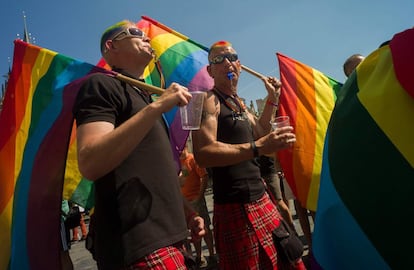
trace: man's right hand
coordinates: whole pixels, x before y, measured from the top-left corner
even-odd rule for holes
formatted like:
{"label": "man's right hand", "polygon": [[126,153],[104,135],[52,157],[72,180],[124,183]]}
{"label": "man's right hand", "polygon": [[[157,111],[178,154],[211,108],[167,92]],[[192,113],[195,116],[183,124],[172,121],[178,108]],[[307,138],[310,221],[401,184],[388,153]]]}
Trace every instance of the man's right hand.
{"label": "man's right hand", "polygon": [[166,112],[170,110],[175,106],[183,106],[187,105],[191,98],[191,94],[186,87],[180,85],[180,84],[176,83],[172,83],[165,91],[157,100],[156,102],[158,102],[161,104],[163,113],[164,112]]}
{"label": "man's right hand", "polygon": [[266,135],[260,138],[256,141],[256,145],[259,150],[260,154],[264,155],[273,153],[280,150],[293,147],[293,145],[296,141],[296,136],[293,132],[293,126],[284,126],[286,127],[277,128],[273,131]]}

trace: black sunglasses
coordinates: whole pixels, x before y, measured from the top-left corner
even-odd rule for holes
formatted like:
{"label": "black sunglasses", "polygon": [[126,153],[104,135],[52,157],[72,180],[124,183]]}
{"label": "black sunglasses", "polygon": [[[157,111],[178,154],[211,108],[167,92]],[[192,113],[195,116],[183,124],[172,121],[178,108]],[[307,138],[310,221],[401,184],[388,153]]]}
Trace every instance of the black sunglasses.
{"label": "black sunglasses", "polygon": [[222,63],[225,59],[227,59],[231,62],[237,61],[238,59],[238,55],[236,54],[221,54],[214,57],[209,61],[211,65],[212,64],[218,64]]}
{"label": "black sunglasses", "polygon": [[137,28],[133,27],[129,27],[131,28],[122,29],[124,30],[120,32],[115,35],[112,39],[113,40],[121,40],[128,37],[134,37],[143,38],[145,35],[145,33],[141,30]]}

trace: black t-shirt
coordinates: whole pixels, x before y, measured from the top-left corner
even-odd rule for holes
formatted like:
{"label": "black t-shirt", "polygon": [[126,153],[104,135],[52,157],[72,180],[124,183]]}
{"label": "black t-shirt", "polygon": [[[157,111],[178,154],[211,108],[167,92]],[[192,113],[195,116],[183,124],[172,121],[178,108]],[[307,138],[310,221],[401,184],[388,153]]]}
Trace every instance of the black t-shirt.
{"label": "black t-shirt", "polygon": [[[104,269],[118,269],[123,266],[131,264],[140,258],[158,249],[183,240],[188,235],[183,208],[183,203],[167,129],[161,117],[132,152],[117,168],[101,178],[95,181],[95,190],[96,254],[98,265]],[[106,121],[112,123],[117,127],[143,108],[148,105],[147,97],[138,89],[115,78],[101,74],[93,74],[83,85],[77,97],[73,112],[78,126],[86,123],[98,121]]]}
{"label": "black t-shirt", "polygon": [[[251,202],[260,198],[264,194],[265,190],[260,174],[260,169],[255,159],[252,159],[229,166],[211,168],[212,173],[213,185],[214,201],[219,204],[228,203],[244,203]],[[226,143],[234,144],[250,142],[253,138],[252,128],[245,113],[237,113],[231,110],[225,103],[222,97],[217,95],[220,101],[220,113],[218,120],[217,140]]]}

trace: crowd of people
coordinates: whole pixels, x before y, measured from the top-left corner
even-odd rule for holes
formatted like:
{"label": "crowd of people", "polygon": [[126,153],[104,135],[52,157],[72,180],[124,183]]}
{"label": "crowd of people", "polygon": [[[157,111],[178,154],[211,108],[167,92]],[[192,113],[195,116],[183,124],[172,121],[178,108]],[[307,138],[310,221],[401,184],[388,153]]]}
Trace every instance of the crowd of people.
{"label": "crowd of people", "polygon": [[[236,50],[229,41],[217,41],[209,48],[207,72],[214,79],[214,87],[205,94],[201,127],[191,133],[192,140],[181,153],[181,171],[177,173],[169,138],[168,129],[162,115],[176,106],[185,106],[192,99],[188,88],[174,82],[156,99],[148,92],[114,77],[99,73],[90,75],[80,89],[73,110],[77,126],[77,145],[79,169],[83,176],[95,183],[95,199],[93,237],[93,254],[99,269],[200,269],[213,266],[222,269],[307,269],[301,256],[288,261],[280,257],[283,252],[274,245],[273,233],[280,225],[283,218],[294,229],[294,224],[288,201],[283,193],[283,172],[274,157],[275,152],[291,148],[297,139],[292,126],[281,127],[271,131],[270,121],[275,117],[281,91],[281,83],[276,77],[262,77],[263,84],[268,94],[266,104],[259,118],[248,111],[238,93],[238,82],[242,66]],[[114,71],[143,82],[144,69],[154,56],[149,37],[131,21],[122,21],[104,30],[100,44],[102,56]],[[296,212],[302,218],[301,225],[311,250],[311,233],[307,210],[296,204]],[[212,222],[206,205],[205,192],[208,181],[212,182],[214,205]],[[347,77],[357,64],[356,55],[343,67]],[[273,203],[265,187],[269,187],[278,203]],[[205,257],[202,252],[202,240],[206,244],[209,256]],[[192,260],[192,248],[193,246],[196,260]],[[87,237],[82,230],[82,238]]]}

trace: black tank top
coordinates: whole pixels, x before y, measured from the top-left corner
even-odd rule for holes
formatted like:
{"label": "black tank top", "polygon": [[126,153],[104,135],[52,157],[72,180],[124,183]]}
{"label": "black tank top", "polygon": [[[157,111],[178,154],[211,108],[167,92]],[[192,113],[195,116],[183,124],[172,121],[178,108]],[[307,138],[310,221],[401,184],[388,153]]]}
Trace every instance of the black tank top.
{"label": "black tank top", "polygon": [[[253,201],[261,198],[265,191],[263,183],[260,176],[260,169],[255,159],[252,159],[229,166],[211,168],[213,183],[214,201],[219,204],[228,203],[244,203]],[[221,93],[218,94],[213,90],[220,102],[220,114],[218,118],[218,123],[217,140],[226,143],[234,144],[250,142],[253,138],[252,128],[245,112],[239,113],[234,111],[226,105],[224,98],[231,98]]]}

